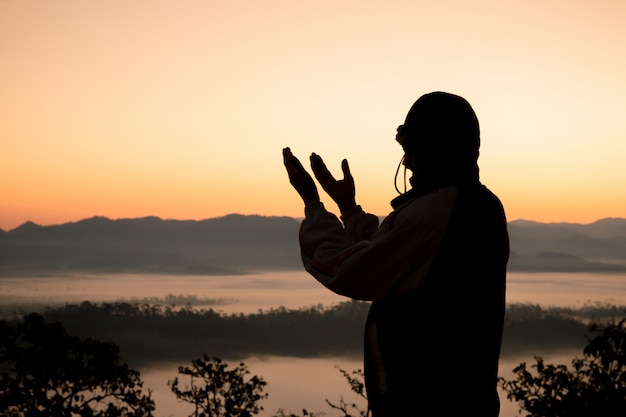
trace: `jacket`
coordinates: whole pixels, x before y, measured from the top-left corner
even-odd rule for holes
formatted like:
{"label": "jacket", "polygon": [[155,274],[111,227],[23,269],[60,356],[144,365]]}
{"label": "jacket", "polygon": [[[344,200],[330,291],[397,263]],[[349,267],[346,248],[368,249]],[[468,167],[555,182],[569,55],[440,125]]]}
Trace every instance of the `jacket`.
{"label": "jacket", "polygon": [[364,371],[369,407],[375,415],[404,416],[432,415],[445,416],[471,415],[494,416],[499,415],[499,401],[496,388],[505,306],[506,269],[509,253],[509,243],[504,209],[498,198],[478,180],[425,193],[408,193],[402,196],[394,209],[380,225],[376,216],[365,213],[360,206],[342,215],[341,221],[319,202],[307,205],[300,231],[300,244],[303,263],[307,271],[331,291],[351,298],[371,301],[364,337]]}

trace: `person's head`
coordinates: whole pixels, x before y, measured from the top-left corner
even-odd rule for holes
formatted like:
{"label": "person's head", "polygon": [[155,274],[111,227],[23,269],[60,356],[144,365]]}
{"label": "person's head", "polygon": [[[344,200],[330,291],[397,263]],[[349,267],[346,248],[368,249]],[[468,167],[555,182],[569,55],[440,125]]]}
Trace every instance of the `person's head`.
{"label": "person's head", "polygon": [[413,172],[410,182],[415,187],[441,187],[479,179],[477,162],[480,144],[480,132],[477,116],[468,102],[460,96],[443,92],[433,92],[421,96],[410,109],[403,125],[399,126],[396,138],[405,151],[404,162],[405,167]]}

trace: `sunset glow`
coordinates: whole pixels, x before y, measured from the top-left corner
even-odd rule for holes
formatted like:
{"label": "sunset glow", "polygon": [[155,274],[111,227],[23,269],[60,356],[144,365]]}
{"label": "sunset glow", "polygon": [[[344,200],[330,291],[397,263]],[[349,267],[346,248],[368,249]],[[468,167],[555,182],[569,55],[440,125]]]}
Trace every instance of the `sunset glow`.
{"label": "sunset glow", "polygon": [[235,213],[302,217],[303,208],[283,169],[281,149],[287,146],[307,164],[310,152],[320,153],[334,173],[341,174],[340,161],[347,157],[357,184],[357,200],[366,210],[383,216],[390,211],[389,200],[395,196],[393,176],[402,153],[393,137],[412,103],[423,94],[437,89],[463,95],[473,106],[481,122],[481,180],[502,199],[509,219],[587,223],[606,217],[626,217],[626,6],[623,1],[545,1],[505,2],[493,0],[436,2],[407,1],[229,1],[113,0],[93,2],[73,0],[0,0],[0,229],[10,230],[29,220],[44,225],[76,221],[97,215],[118,218],[153,216],[172,219],[203,219]]}

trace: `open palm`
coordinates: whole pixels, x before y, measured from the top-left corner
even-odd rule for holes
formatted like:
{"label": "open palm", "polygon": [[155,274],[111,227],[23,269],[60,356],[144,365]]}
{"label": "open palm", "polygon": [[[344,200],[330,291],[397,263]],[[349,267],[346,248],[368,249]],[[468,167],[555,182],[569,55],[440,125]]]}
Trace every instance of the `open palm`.
{"label": "open palm", "polygon": [[336,203],[343,213],[356,205],[355,198],[355,185],[354,180],[351,174],[347,160],[345,158],[342,162],[343,179],[336,180],[327,168],[321,157],[314,153],[310,156],[311,167],[316,178],[324,190]]}

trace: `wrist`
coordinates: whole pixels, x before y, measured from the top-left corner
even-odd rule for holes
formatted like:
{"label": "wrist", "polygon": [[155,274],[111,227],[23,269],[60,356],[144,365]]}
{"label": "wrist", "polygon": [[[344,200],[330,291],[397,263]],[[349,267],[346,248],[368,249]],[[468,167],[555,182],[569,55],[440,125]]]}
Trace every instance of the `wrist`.
{"label": "wrist", "polygon": [[309,217],[319,210],[323,210],[325,208],[324,207],[323,203],[319,200],[312,200],[306,203],[305,204],[304,209],[305,217]]}
{"label": "wrist", "polygon": [[352,202],[343,203],[340,205],[338,205],[342,216],[347,214],[353,211],[358,207],[355,201],[350,201]]}
{"label": "wrist", "polygon": [[316,205],[320,203],[321,201],[319,197],[317,197],[315,198],[304,199],[303,198],[305,207],[310,206]]}

